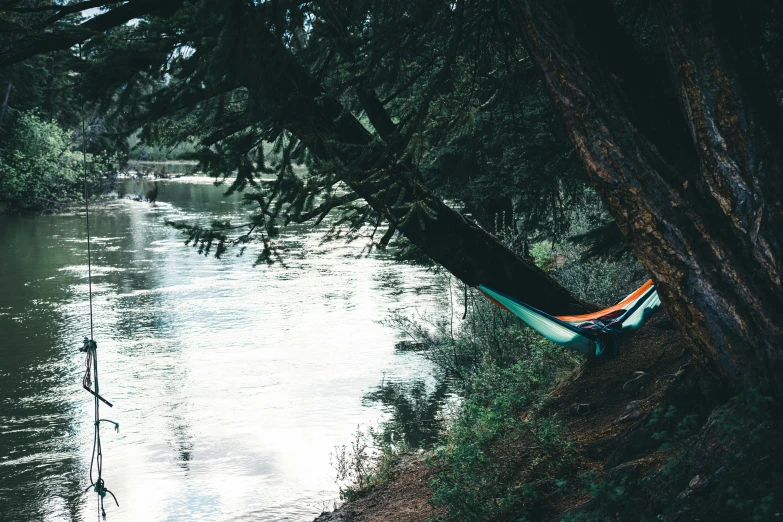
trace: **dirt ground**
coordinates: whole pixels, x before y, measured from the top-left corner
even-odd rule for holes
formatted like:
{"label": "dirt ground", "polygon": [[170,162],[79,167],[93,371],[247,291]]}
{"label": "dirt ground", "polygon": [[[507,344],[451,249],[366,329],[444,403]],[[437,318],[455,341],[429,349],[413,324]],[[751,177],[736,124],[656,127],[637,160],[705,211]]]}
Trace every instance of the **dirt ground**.
{"label": "dirt ground", "polygon": [[[689,356],[670,321],[662,314],[657,314],[634,338],[623,345],[621,356],[614,361],[587,361],[569,375],[552,390],[539,416],[557,415],[564,421],[577,448],[577,473],[595,470],[601,473],[623,473],[634,468],[654,466],[661,456],[655,453],[649,437],[635,436],[638,427],[647,422],[650,413],[664,401],[674,382],[683,382],[683,375],[690,371]],[[316,522],[392,522],[424,521],[443,512],[430,503],[431,491],[428,485],[429,471],[421,455],[412,455],[404,458],[392,480],[377,487],[367,495],[332,512],[322,514]],[[577,510],[590,501],[587,495],[555,493],[554,487],[546,497],[542,520],[557,519],[568,510]]]}
{"label": "dirt ground", "polygon": [[404,456],[392,480],[377,487],[366,496],[344,505],[334,512],[323,514],[315,520],[318,522],[363,522],[376,521],[415,522],[437,517],[443,511],[430,503],[431,491],[428,485],[429,471],[421,454]]}

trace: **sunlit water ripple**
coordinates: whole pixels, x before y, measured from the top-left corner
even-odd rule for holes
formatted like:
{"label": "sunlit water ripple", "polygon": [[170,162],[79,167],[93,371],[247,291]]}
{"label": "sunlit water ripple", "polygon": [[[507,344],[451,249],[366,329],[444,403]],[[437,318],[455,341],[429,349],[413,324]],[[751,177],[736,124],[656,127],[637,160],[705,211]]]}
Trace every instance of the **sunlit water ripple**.
{"label": "sunlit water ripple", "polygon": [[[383,381],[434,386],[433,368],[417,354],[394,351],[398,333],[378,322],[394,312],[430,311],[447,306],[443,284],[431,272],[376,256],[358,257],[362,245],[333,242],[322,244],[323,231],[304,227],[288,230],[279,241],[286,248],[285,263],[252,268],[253,254],[206,259],[184,246],[180,233],[164,225],[164,220],[241,219],[245,211],[236,198],[221,198],[221,188],[188,179],[164,182],[156,205],[122,200],[92,213],[93,288],[101,393],[116,405],[101,414],[121,424],[119,434],[103,427],[104,475],[108,487],[118,496],[120,508],[107,504],[109,521],[210,520],[310,520],[338,496],[329,457],[335,446],[347,443],[358,425],[372,425],[384,416],[384,406],[361,399]],[[78,350],[82,338],[89,333],[87,268],[84,215],[0,217],[0,288],[0,520],[92,520],[97,515],[95,493],[85,494],[92,441],[92,402],[81,386],[83,356]]]}

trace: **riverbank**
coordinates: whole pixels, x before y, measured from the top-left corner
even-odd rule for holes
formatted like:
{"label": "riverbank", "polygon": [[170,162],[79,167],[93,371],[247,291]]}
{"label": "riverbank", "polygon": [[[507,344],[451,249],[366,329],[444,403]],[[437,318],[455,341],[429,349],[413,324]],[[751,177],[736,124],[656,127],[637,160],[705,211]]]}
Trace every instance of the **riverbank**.
{"label": "riverbank", "polygon": [[[432,365],[413,354],[396,350],[397,332],[376,322],[394,310],[443,310],[448,292],[430,271],[379,255],[357,259],[361,246],[337,242],[321,245],[329,217],[320,228],[294,225],[274,239],[285,253],[284,263],[252,267],[261,245],[249,245],[244,257],[206,258],[185,244],[181,233],[165,224],[171,220],[208,224],[218,219],[240,223],[248,214],[240,195],[223,198],[224,187],[215,187],[209,178],[181,178],[159,182],[160,194],[155,204],[122,200],[90,208],[94,335],[99,347],[101,392],[115,407],[100,410],[108,418],[120,424],[120,431],[102,430],[104,478],[121,505],[106,505],[108,521],[121,522],[168,520],[311,520],[338,496],[329,455],[360,426],[373,425],[386,414],[386,404],[362,397],[392,383],[406,390],[434,382]],[[0,488],[3,520],[85,520],[95,514],[95,495],[85,495],[93,435],[91,396],[81,388],[85,360],[78,349],[85,334],[90,336],[86,224],[83,213],[0,217],[0,289],[0,327],[9,348],[0,371]],[[151,180],[129,182],[129,193],[142,194],[152,186]]]}
{"label": "riverbank", "polygon": [[[77,213],[84,211],[84,201],[59,201],[57,202],[52,202],[51,206],[42,207],[26,208],[14,207],[6,204],[0,203],[0,216],[48,215]],[[116,192],[111,192],[91,199],[89,203],[91,208],[105,205],[114,202],[118,199]]]}
{"label": "riverbank", "polygon": [[368,521],[387,522],[415,522],[437,518],[445,513],[444,508],[435,506],[431,503],[432,491],[428,484],[432,472],[426,462],[426,456],[422,453],[412,453],[401,456],[395,465],[391,478],[387,481],[367,491],[359,498],[343,505],[334,511],[324,513],[315,519],[316,522],[363,522]]}
{"label": "riverbank", "polygon": [[[564,465],[545,466],[542,462],[562,459],[565,455],[540,452],[537,463],[518,459],[519,449],[533,454],[548,444],[521,432],[514,446],[492,455],[486,466],[496,466],[499,458],[509,458],[522,467],[505,477],[507,494],[525,499],[512,511],[495,510],[495,520],[568,521],[657,519],[662,520],[762,520],[779,516],[782,490],[774,478],[782,457],[773,449],[783,430],[778,415],[766,399],[747,395],[721,403],[702,388],[687,350],[668,319],[661,313],[624,346],[622,357],[615,361],[590,361],[581,365],[551,390],[542,406],[521,415],[535,423],[556,417],[562,421],[569,454]],[[331,513],[322,514],[316,522],[424,520],[483,520],[481,513],[462,510],[466,506],[445,505],[431,486],[453,471],[445,468],[450,461],[438,455],[458,450],[452,446],[425,456],[406,456],[390,480]],[[475,483],[474,488],[497,487],[493,484]],[[490,499],[500,505],[509,498]]]}

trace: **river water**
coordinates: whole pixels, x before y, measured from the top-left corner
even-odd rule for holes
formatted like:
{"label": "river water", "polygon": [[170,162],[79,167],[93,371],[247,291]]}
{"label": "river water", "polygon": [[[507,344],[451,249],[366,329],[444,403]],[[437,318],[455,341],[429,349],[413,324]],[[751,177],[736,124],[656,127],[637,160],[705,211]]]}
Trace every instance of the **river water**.
{"label": "river water", "polygon": [[[433,368],[420,355],[395,349],[399,333],[379,322],[394,312],[410,314],[446,308],[449,291],[435,275],[420,267],[400,264],[379,255],[360,257],[361,243],[323,242],[324,229],[288,228],[278,242],[286,248],[283,264],[253,267],[254,255],[205,258],[184,245],[180,233],[164,224],[165,219],[208,222],[213,219],[241,220],[245,212],[237,197],[227,198],[206,179],[182,178],[161,183],[157,204],[123,200],[95,210],[90,219],[93,238],[93,293],[101,394],[115,405],[101,408],[101,416],[120,423],[118,434],[103,423],[104,480],[120,501],[119,509],[107,498],[108,521],[217,520],[310,520],[338,497],[330,457],[337,445],[347,444],[359,425],[366,427],[395,414],[404,422],[407,411],[371,398],[414,395],[408,406],[443,395]],[[89,329],[85,220],[83,215],[0,217],[0,520],[96,520],[96,493],[83,493],[88,481],[93,419],[91,396],[81,388],[84,357],[78,350]],[[139,193],[146,189],[138,183],[127,190]]]}

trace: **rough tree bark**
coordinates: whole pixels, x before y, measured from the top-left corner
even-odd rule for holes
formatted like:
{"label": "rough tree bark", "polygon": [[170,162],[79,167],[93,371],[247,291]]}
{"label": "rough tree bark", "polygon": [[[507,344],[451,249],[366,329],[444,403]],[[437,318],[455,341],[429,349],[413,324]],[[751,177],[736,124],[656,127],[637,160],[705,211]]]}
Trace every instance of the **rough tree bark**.
{"label": "rough tree bark", "polygon": [[[753,47],[753,6],[737,7],[734,2],[705,0],[661,0],[658,25],[663,34],[670,74],[679,102],[680,115],[669,119],[669,126],[639,117],[646,112],[639,104],[668,103],[639,96],[639,79],[622,59],[611,60],[629,51],[609,2],[589,3],[601,17],[591,16],[578,1],[538,0],[509,0],[529,51],[540,67],[551,97],[584,164],[606,204],[659,289],[665,309],[691,347],[707,382],[729,382],[735,389],[758,388],[780,395],[783,382],[783,284],[783,221],[780,148],[781,125],[777,108],[764,92],[763,73]],[[682,136],[682,126],[688,129],[691,152],[666,150],[665,135]],[[655,111],[671,114],[672,107],[655,105]]]}

